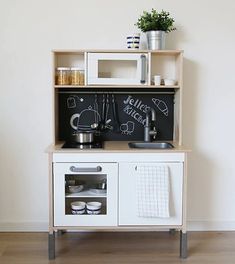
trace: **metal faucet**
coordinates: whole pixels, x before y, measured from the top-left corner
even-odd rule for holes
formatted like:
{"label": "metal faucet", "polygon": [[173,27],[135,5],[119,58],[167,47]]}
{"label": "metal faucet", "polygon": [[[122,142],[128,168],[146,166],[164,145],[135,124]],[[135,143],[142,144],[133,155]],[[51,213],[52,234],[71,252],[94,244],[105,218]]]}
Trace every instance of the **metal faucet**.
{"label": "metal faucet", "polygon": [[157,121],[156,120],[156,111],[152,108],[146,112],[146,122],[144,128],[144,140],[145,142],[149,142],[152,141],[152,138],[155,139],[157,132],[153,122]]}

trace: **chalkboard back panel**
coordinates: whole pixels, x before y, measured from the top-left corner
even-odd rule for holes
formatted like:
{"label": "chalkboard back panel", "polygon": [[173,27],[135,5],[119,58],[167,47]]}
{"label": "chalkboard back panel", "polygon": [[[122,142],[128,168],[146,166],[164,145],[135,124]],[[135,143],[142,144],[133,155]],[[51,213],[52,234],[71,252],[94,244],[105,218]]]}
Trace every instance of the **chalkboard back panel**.
{"label": "chalkboard back panel", "polygon": [[[81,128],[90,128],[92,124],[102,121],[103,119],[110,120],[107,131],[103,132],[100,136],[102,140],[125,140],[129,141],[138,140],[143,140],[144,130],[144,125],[146,121],[146,113],[150,107],[156,110],[157,116],[157,120],[155,124],[157,131],[157,140],[173,140],[174,114],[174,92],[156,93],[142,93],[131,91],[128,93],[122,93],[121,91],[118,93],[106,92],[82,93],[72,90],[68,92],[68,90],[59,92],[59,140],[68,140],[75,131],[78,123]],[[114,114],[116,108],[116,118]]]}

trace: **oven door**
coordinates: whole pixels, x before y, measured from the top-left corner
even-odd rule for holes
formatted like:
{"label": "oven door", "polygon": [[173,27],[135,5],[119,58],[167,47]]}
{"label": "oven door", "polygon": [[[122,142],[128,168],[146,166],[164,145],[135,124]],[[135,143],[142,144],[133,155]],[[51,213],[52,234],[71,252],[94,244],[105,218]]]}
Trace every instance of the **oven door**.
{"label": "oven door", "polygon": [[[117,226],[117,203],[118,169],[117,163],[53,163],[54,187],[54,226],[75,226],[73,227],[82,226]],[[85,204],[84,208],[78,207]],[[88,206],[90,205],[95,205],[94,208]],[[73,205],[78,205],[77,207],[71,206]]]}
{"label": "oven door", "polygon": [[88,85],[143,85],[147,84],[147,69],[148,53],[133,53],[129,54],[125,53],[88,53],[88,62],[87,81]]}

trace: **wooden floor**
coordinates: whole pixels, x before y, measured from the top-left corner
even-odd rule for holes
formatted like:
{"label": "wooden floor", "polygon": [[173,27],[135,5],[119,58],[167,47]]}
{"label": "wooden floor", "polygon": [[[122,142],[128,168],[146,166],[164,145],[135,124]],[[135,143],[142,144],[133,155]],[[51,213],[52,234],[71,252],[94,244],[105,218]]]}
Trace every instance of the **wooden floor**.
{"label": "wooden floor", "polygon": [[188,232],[189,257],[185,260],[179,259],[179,233],[172,235],[167,232],[135,232],[131,233],[127,232],[119,233],[99,233],[67,233],[56,237],[56,259],[52,261],[48,261],[47,254],[47,233],[0,233],[0,264],[45,264],[43,263],[86,264],[142,264],[155,263],[153,264],[184,263],[190,264],[192,263],[205,264],[209,263],[218,264],[235,264],[235,232]]}

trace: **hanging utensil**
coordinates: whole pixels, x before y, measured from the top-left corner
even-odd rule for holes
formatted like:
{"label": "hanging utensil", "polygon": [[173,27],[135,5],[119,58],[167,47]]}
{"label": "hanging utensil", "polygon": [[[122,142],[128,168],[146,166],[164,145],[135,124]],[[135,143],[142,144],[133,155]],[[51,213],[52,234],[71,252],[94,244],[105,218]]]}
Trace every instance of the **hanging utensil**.
{"label": "hanging utensil", "polygon": [[116,132],[120,132],[120,125],[117,109],[117,105],[116,103],[114,94],[112,94],[112,105],[113,121],[113,130]]}
{"label": "hanging utensil", "polygon": [[91,125],[91,128],[98,128],[99,124],[99,114],[98,110],[99,112],[98,105],[98,98],[97,94],[95,94],[94,107],[94,117],[95,123]]}
{"label": "hanging utensil", "polygon": [[95,113],[94,111],[94,118],[96,124],[97,122],[97,115],[96,110],[97,112],[97,94],[95,94],[94,97],[95,97],[94,102],[94,109]]}
{"label": "hanging utensil", "polygon": [[111,119],[108,119],[109,109],[109,95],[107,94],[103,94],[102,97],[102,106],[101,121],[99,122],[99,126],[98,126],[100,131],[111,130],[114,128],[108,124],[111,122]]}
{"label": "hanging utensil", "polygon": [[101,125],[101,129],[103,129],[105,124],[106,110],[106,96],[107,95],[103,94],[102,99],[102,112]]}
{"label": "hanging utensil", "polygon": [[109,100],[110,102],[109,98],[109,94],[107,94],[106,97],[106,108],[105,119],[105,123],[104,130],[113,130],[113,126],[109,125],[112,120],[109,118],[108,120],[109,108],[110,105]]}
{"label": "hanging utensil", "polygon": [[105,125],[108,120],[109,106],[109,94],[107,94],[106,97],[106,107],[105,120]]}

